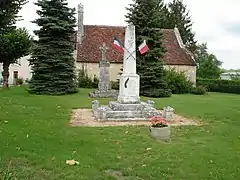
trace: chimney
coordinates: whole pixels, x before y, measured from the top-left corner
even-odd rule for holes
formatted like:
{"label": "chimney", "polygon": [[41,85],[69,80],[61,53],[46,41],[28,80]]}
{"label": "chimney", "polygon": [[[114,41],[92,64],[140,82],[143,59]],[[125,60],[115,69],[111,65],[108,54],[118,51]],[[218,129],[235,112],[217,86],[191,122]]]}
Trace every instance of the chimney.
{"label": "chimney", "polygon": [[81,44],[82,43],[82,39],[84,35],[84,31],[83,18],[83,5],[80,3],[78,6],[78,23],[77,38],[77,43]]}

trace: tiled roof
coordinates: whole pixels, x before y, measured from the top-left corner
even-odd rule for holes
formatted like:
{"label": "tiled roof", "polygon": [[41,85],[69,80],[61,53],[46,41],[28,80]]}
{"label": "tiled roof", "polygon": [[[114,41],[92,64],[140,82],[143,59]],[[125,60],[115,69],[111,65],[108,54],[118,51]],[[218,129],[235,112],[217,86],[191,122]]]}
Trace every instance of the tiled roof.
{"label": "tiled roof", "polygon": [[[80,62],[90,62],[88,63],[99,62],[101,59],[101,52],[99,48],[104,42],[109,48],[107,54],[107,59],[112,63],[123,63],[123,55],[117,51],[113,47],[113,40],[114,36],[118,37],[124,43],[124,37],[125,27],[119,26],[110,26],[88,25],[84,25],[84,36],[81,44],[78,45],[78,50],[77,61]],[[171,65],[186,65],[195,66],[196,64],[192,58],[190,54],[185,48],[181,48],[178,42],[177,38],[173,29],[162,29],[164,42],[164,46],[166,47],[167,51],[163,59],[166,64]]]}

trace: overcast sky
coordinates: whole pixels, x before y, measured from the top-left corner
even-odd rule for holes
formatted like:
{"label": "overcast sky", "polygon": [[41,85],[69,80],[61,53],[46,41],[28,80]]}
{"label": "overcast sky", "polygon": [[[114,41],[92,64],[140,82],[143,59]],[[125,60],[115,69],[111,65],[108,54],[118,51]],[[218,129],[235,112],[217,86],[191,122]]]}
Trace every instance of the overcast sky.
{"label": "overcast sky", "polygon": [[[229,69],[229,68],[240,69],[240,57],[239,59],[240,51],[240,0],[182,0],[187,6],[194,21],[193,30],[196,34],[196,39],[200,42],[207,42],[208,44],[209,51],[215,54],[219,60],[223,61],[223,67]],[[84,6],[84,24],[99,25],[126,25],[124,16],[126,13],[125,7],[133,1],[129,0],[68,0],[70,7],[77,7],[77,4],[82,3]],[[38,8],[32,3],[37,1],[35,0],[29,0],[29,3],[25,5],[20,14],[24,20],[18,23],[18,27],[26,27],[32,35],[32,30],[38,28],[29,21],[31,21],[37,18],[36,9]]]}

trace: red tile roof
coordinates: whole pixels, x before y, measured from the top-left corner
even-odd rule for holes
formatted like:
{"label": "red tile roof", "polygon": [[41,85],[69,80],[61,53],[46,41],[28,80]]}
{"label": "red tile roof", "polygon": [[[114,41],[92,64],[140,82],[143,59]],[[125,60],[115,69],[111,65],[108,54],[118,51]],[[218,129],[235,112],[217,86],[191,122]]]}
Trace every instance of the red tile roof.
{"label": "red tile roof", "polygon": [[[112,63],[123,63],[123,55],[117,51],[113,47],[113,40],[114,36],[118,37],[123,43],[124,40],[125,27],[121,26],[110,26],[88,25],[84,25],[84,37],[81,44],[79,44],[78,49],[77,62],[81,62],[98,63],[101,59],[101,52],[99,48],[104,42],[109,48],[107,54],[107,59]],[[173,29],[162,29],[163,34],[164,46],[166,47],[167,51],[163,59],[166,64],[171,65],[184,65],[195,66],[196,64],[191,55],[185,48],[181,48],[178,43],[175,33]]]}

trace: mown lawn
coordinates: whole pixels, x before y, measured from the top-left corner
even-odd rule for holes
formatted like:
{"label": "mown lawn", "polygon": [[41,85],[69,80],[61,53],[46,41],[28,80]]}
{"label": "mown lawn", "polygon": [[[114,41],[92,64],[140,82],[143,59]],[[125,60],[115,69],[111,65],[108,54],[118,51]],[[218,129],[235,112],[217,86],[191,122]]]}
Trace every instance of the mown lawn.
{"label": "mown lawn", "polygon": [[[29,180],[53,179],[76,180],[115,180],[114,173],[109,173],[105,171],[122,173],[117,180],[136,180],[140,179],[149,180],[203,180],[207,179],[216,180],[235,180],[240,178],[240,95],[212,93],[206,96],[188,95],[175,95],[170,98],[156,99],[156,104],[159,109],[169,104],[175,108],[178,114],[203,119],[206,125],[199,127],[185,127],[173,128],[172,141],[168,143],[160,143],[152,140],[147,127],[107,127],[101,128],[79,127],[68,127],[71,108],[91,107],[91,99],[86,96],[89,90],[81,89],[79,94],[64,96],[37,96],[28,94],[23,87],[16,87],[8,91],[0,90],[0,168],[4,169],[12,159],[11,171],[16,179]],[[69,159],[76,159],[80,164],[76,166],[69,166],[64,163]],[[102,100],[104,104],[108,100]],[[146,148],[152,148],[149,152]]]}

